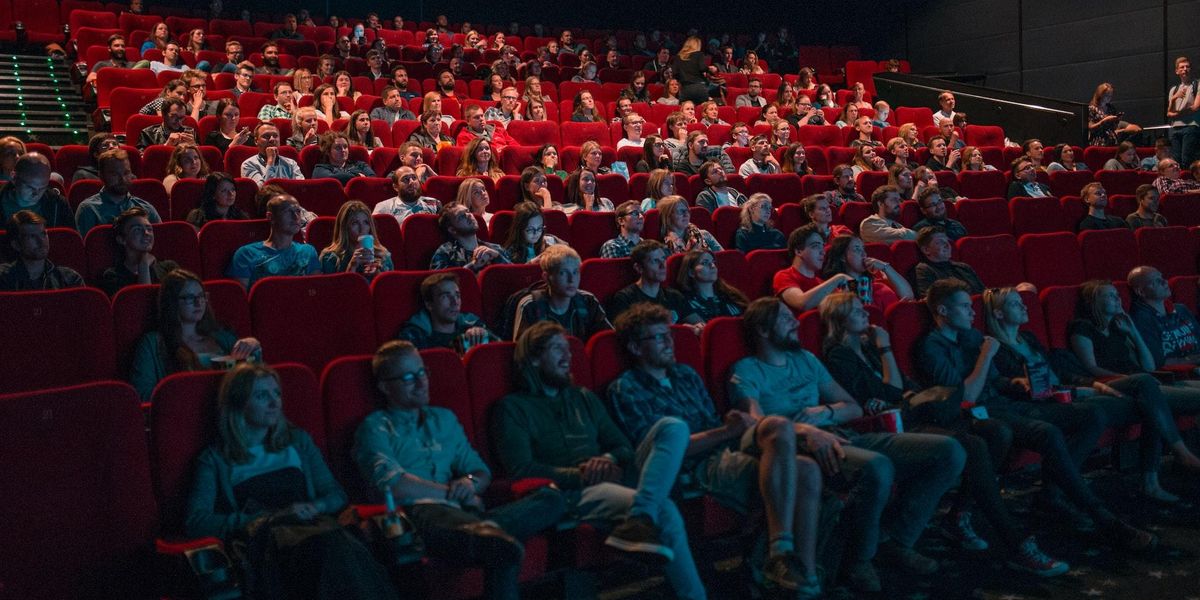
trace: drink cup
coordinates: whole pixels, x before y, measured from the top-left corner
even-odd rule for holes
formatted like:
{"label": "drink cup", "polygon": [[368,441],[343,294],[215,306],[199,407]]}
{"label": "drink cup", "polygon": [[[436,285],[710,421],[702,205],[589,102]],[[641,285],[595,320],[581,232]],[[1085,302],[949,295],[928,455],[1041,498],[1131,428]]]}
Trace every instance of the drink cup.
{"label": "drink cup", "polygon": [[883,431],[891,433],[903,433],[903,426],[901,412],[897,409],[891,409],[878,414],[880,426]]}

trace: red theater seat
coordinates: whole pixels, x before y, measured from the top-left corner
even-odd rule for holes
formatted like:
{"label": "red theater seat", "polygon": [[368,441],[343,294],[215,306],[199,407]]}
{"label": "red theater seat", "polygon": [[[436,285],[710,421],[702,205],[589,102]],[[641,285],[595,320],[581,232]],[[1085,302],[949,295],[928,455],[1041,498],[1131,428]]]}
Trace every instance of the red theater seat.
{"label": "red theater seat", "polygon": [[1009,200],[1009,210],[1014,234],[1020,236],[1025,234],[1059,232],[1064,231],[1074,231],[1074,223],[1068,223],[1061,204],[1057,198],[1049,197],[1035,198],[1015,197]]}
{"label": "red theater seat", "polygon": [[316,371],[338,356],[369,353],[375,350],[375,332],[371,317],[371,296],[366,280],[358,273],[342,273],[331,275],[315,275],[303,277],[268,277],[256,282],[250,292],[250,306],[255,336],[262,342],[265,360],[270,363],[289,361],[301,362]]}
{"label": "red theater seat", "polygon": [[1147,228],[1139,228],[1134,232],[1138,247],[1138,263],[1153,265],[1161,271],[1165,277],[1187,276],[1197,274],[1195,237],[1184,227]]}
{"label": "red theater seat", "polygon": [[637,277],[629,258],[616,258],[610,259],[594,258],[583,261],[580,274],[580,288],[588,291],[595,295],[602,305],[607,303],[608,299],[616,292],[635,281]]}
{"label": "red theater seat", "polygon": [[1040,289],[1052,286],[1076,285],[1085,279],[1082,257],[1075,235],[1064,231],[1053,233],[1029,234],[1019,237],[1018,243],[1022,256],[1026,279]]}
{"label": "red theater seat", "polygon": [[203,276],[205,280],[227,278],[225,273],[234,254],[241,246],[255,242],[265,240],[270,230],[270,224],[264,219],[241,221],[212,221],[205,224],[201,229],[198,236]]}
{"label": "red theater seat", "polygon": [[985,199],[961,199],[954,204],[955,216],[964,226],[971,236],[984,236],[1009,234],[1012,230],[1008,205],[1002,198],[987,198]]}
{"label": "red theater seat", "polygon": [[0,361],[0,378],[7,393],[68,385],[112,378],[115,374],[115,352],[113,342],[112,317],[108,299],[100,290],[92,288],[75,288],[65,290],[0,293],[0,327],[5,332],[6,344],[19,344],[21,351],[8,353],[7,359]]}
{"label": "red theater seat", "polygon": [[959,239],[956,243],[958,259],[972,266],[983,283],[988,286],[1014,286],[1024,281],[1024,276],[1019,249],[1015,238],[1010,235],[996,235],[992,236],[970,236]]}
{"label": "red theater seat", "polygon": [[988,198],[1005,196],[1007,188],[1007,181],[1002,171],[963,171],[958,176],[958,192],[967,198]]}
{"label": "red theater seat", "polygon": [[932,327],[932,317],[923,301],[902,300],[889,307],[885,312],[887,328],[890,333],[895,357],[902,372],[912,374],[916,374],[914,359],[916,342]]}
{"label": "red theater seat", "polygon": [[1130,270],[1138,265],[1137,257],[1138,245],[1132,230],[1124,229],[1082,231],[1078,235],[1078,241],[1083,260],[1085,279],[1125,280]]}

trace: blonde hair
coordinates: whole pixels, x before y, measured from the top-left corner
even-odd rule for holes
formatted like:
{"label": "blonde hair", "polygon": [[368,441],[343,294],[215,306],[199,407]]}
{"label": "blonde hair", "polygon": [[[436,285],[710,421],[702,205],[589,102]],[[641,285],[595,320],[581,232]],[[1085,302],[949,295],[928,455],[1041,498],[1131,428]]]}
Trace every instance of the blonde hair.
{"label": "blonde hair", "polygon": [[471,203],[471,195],[476,187],[483,187],[486,194],[486,186],[481,179],[472,177],[464,180],[459,186],[454,200],[447,204],[460,204],[473,214]]}
{"label": "blonde hair", "polygon": [[679,195],[669,195],[658,200],[655,207],[659,209],[660,219],[660,225],[661,235],[665,238],[670,231],[670,222],[673,218],[676,206],[680,204],[687,206],[687,200],[683,197]]}
{"label": "blonde hair", "polygon": [[182,176],[182,170],[180,164],[181,158],[186,151],[194,151],[200,164],[200,170],[197,177],[203,177],[209,175],[210,169],[199,148],[195,143],[181,143],[175,147],[171,154],[166,167],[166,175]]}
{"label": "blonde hair", "polygon": [[701,50],[702,46],[702,42],[698,36],[691,36],[686,39],[678,53],[678,57],[682,60],[687,60],[695,53]]}
{"label": "blonde hair", "polygon": [[1010,287],[986,289],[982,295],[982,303],[986,328],[990,334],[1003,344],[1010,345],[1016,344],[1016,340],[1009,339],[1003,326],[1000,322],[995,313],[1002,309],[1010,294],[1020,294],[1015,288]]}
{"label": "blonde hair", "polygon": [[350,219],[358,214],[366,214],[368,219],[370,234],[375,240],[375,253],[385,257],[390,253],[379,241],[375,223],[370,208],[363,202],[356,200],[352,200],[344,203],[339,210],[334,223],[331,244],[321,251],[321,255],[332,254],[340,260],[357,247],[358,240],[352,239],[348,224]]}
{"label": "blonde hair", "polygon": [[831,345],[839,345],[843,342],[848,333],[845,326],[846,321],[854,309],[854,301],[861,301],[857,294],[850,292],[836,292],[826,296],[819,304],[818,308],[820,317],[826,329],[825,343]]}
{"label": "blonde hair", "polygon": [[[753,193],[740,209],[740,229],[751,230],[753,225],[753,220],[752,216],[759,208],[764,203],[769,205],[774,201],[767,193]],[[768,221],[765,225],[769,227],[771,223]]]}

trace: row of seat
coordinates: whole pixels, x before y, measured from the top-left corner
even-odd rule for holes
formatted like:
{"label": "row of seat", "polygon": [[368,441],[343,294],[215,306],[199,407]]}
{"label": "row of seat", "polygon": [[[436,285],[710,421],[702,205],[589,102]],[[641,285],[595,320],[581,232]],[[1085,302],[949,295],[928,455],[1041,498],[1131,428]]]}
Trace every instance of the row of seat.
{"label": "row of seat", "polygon": [[[368,352],[372,345],[394,337],[401,326],[420,306],[417,289],[429,272],[419,266],[378,276],[371,284],[356,274],[266,279],[255,284],[248,297],[236,283],[221,279],[226,262],[238,246],[265,237],[264,222],[217,222],[202,230],[200,251],[189,254],[161,252],[160,257],[176,259],[182,266],[205,274],[216,313],[242,335],[252,332],[263,341],[268,361],[299,361],[318,369],[339,355]],[[0,381],[32,390],[62,382],[91,381],[125,373],[132,345],[153,324],[155,286],[133,286],[110,300],[95,289],[0,294],[0,320],[11,337],[37,346],[1,365]],[[1170,278],[1195,277],[1198,229],[1172,228],[1153,229],[1030,234],[1018,239],[1005,235],[960,238],[956,245],[956,258],[974,266],[985,285],[1002,286],[1028,281],[1042,289],[1075,285],[1090,278],[1121,279],[1137,264],[1153,264]],[[480,272],[478,279],[459,269],[464,310],[478,314],[491,324],[499,322],[503,299],[542,276],[537,265],[494,265]],[[773,274],[790,264],[785,250],[757,250],[745,255],[733,249],[715,253],[721,276],[753,299],[770,294]],[[580,285],[603,301],[637,277],[628,260],[594,258],[583,261]],[[868,244],[868,253],[905,273],[918,263],[919,252],[912,241],[892,244]],[[405,259],[427,260],[433,248],[413,249],[410,235],[394,250]],[[1195,295],[1182,288],[1180,300],[1194,305]],[[62,364],[81,365],[63,380]],[[668,262],[673,277],[681,257],[677,255]],[[103,265],[88,263],[92,278]],[[1044,332],[1060,325],[1057,321],[1047,321]],[[432,228],[431,218],[414,221]],[[78,323],[88,323],[87,332],[79,331]],[[413,232],[406,221],[405,234]]]}

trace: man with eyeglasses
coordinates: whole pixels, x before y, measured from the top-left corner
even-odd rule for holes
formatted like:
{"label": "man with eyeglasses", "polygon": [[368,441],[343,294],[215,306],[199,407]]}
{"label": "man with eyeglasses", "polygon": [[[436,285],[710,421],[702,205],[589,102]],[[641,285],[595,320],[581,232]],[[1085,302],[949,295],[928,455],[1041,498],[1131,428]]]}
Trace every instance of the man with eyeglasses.
{"label": "man with eyeglasses", "polygon": [[767,100],[762,94],[762,82],[758,79],[751,79],[748,83],[748,88],[747,93],[739,95],[735,100],[735,107],[753,107],[760,108],[767,105]]}
{"label": "man with eyeglasses", "polygon": [[1160,195],[1192,193],[1200,190],[1200,181],[1182,179],[1180,165],[1173,158],[1159,161],[1156,169],[1159,175],[1152,183]]}
{"label": "man with eyeglasses", "polygon": [[121,148],[103,152],[97,159],[97,166],[103,186],[98,193],[82,201],[76,210],[75,219],[80,235],[85,238],[88,231],[95,226],[111,223],[121,213],[133,207],[139,207],[146,210],[148,220],[152,223],[160,223],[161,219],[155,208],[149,202],[129,194],[129,185],[134,179],[127,152]]}
{"label": "man with eyeglasses", "polygon": [[[466,125],[459,133],[456,142],[458,146],[464,147],[474,139],[481,138],[490,142],[493,152],[498,152],[504,147],[512,143],[511,139],[504,128],[489,124],[485,120],[483,108],[474,104],[463,107],[463,115]],[[515,89],[511,94],[516,95]]]}
{"label": "man with eyeglasses", "polygon": [[613,526],[604,544],[665,563],[664,574],[678,599],[702,599],[707,596],[689,549],[683,519],[670,494],[688,442],[688,429],[680,419],[666,418],[656,421],[650,435],[635,449],[617,427],[596,394],[572,381],[570,345],[565,328],[551,322],[540,322],[526,330],[518,339],[514,355],[517,389],[500,402],[492,430],[497,453],[506,470],[519,476],[551,478],[563,491],[572,517],[606,528]]}
{"label": "man with eyeglasses", "polygon": [[644,226],[644,214],[640,207],[640,203],[635,200],[630,200],[619,205],[614,213],[619,230],[618,236],[605,242],[600,249],[600,257],[605,258],[621,258],[630,256],[634,247],[641,242],[641,233]]}
{"label": "man with eyeglasses", "polygon": [[386,404],[367,416],[356,430],[353,454],[362,478],[368,483],[376,502],[390,497],[403,508],[420,535],[426,554],[459,565],[484,567],[486,599],[515,600],[519,598],[518,576],[525,549],[521,541],[556,523],[566,510],[563,495],[553,486],[542,487],[511,504],[487,508],[481,495],[493,480],[486,463],[471,446],[462,425],[452,410],[430,405],[430,380],[435,374],[428,372],[417,348],[411,342],[396,340],[382,344],[371,361],[372,376]]}
{"label": "man with eyeglasses", "polygon": [[49,239],[46,232],[47,224],[41,216],[30,210],[20,210],[5,220],[7,241],[17,257],[12,263],[0,264],[0,291],[56,290],[84,286],[82,276],[70,268],[56,265],[48,259],[49,251]]}
{"label": "man with eyeglasses", "polygon": [[969,234],[962,223],[947,216],[946,206],[939,187],[933,185],[923,188],[917,197],[918,206],[924,218],[913,225],[912,230],[920,232],[924,227],[938,227],[942,229],[951,243]]}
{"label": "man with eyeglasses", "polygon": [[394,86],[389,85],[382,90],[383,106],[372,109],[369,116],[371,120],[380,120],[385,122],[390,126],[400,120],[416,120],[416,116],[410,111],[404,107],[404,99],[399,89]]}
{"label": "man with eyeglasses", "polygon": [[244,49],[242,43],[237,40],[231,39],[226,41],[225,46],[225,61],[213,65],[211,71],[215,73],[225,72],[228,73],[236,73],[239,65],[245,61]]}
{"label": "man with eyeglasses", "polygon": [[581,260],[577,252],[565,244],[556,244],[544,249],[539,262],[543,274],[544,288],[536,288],[518,301],[513,324],[512,336],[515,340],[528,328],[541,321],[552,321],[563,327],[573,336],[585,341],[598,332],[612,328],[603,307],[595,296],[579,287]]}
{"label": "man with eyeglasses", "polygon": [[189,115],[197,121],[204,116],[211,115],[216,115],[216,108],[219,101],[211,101],[207,99],[207,81],[208,75],[202,71],[196,70],[190,70],[183,73],[181,77],[187,87],[185,102]]}
{"label": "man with eyeglasses", "polygon": [[255,73],[253,65],[249,63],[242,63],[237,66],[235,76],[234,87],[230,90],[235,99],[239,99],[244,92],[249,92],[256,91],[253,87],[253,77]]}
{"label": "man with eyeglasses", "polygon": [[669,251],[661,241],[647,239],[639,242],[633,249],[630,255],[632,266],[638,277],[635,281],[612,295],[606,307],[606,313],[615,319],[638,303],[651,303],[661,306],[670,312],[672,323],[688,324],[693,326],[698,334],[703,326],[703,319],[691,309],[681,293],[669,287],[666,260]]}
{"label": "man with eyeglasses", "polygon": [[260,121],[269,121],[273,119],[292,119],[292,113],[295,109],[295,96],[293,92],[293,87],[288,81],[280,81],[275,83],[273,91],[277,103],[273,105],[271,104],[266,104],[262,106],[257,116]]}
{"label": "man with eyeglasses", "polygon": [[6,221],[18,211],[26,210],[36,213],[45,223],[45,227],[75,227],[74,216],[61,192],[56,188],[50,186],[51,174],[51,166],[48,158],[37,152],[28,152],[17,159],[12,180],[4,184],[0,191],[0,222]]}
{"label": "man with eyeglasses", "polygon": [[501,93],[501,100],[499,105],[488,108],[484,115],[485,121],[496,121],[501,123],[506,127],[511,121],[524,119],[518,110],[520,99],[520,95],[515,87],[505,87]]}
{"label": "man with eyeglasses", "polygon": [[[1006,199],[1011,199],[1015,197],[1048,197],[1052,196],[1050,189],[1044,184],[1037,181],[1037,173],[1033,162],[1026,157],[1020,157],[1013,162],[1012,173],[1012,179],[1007,190]],[[1163,164],[1160,163],[1160,170]]]}
{"label": "man with eyeglasses", "polygon": [[[402,165],[393,172],[392,180],[397,196],[378,203],[373,210],[373,214],[385,214],[393,216],[402,226],[404,220],[414,214],[437,214],[441,207],[440,201],[435,198],[421,195],[421,182],[420,177],[412,167]],[[421,152],[420,147],[413,144],[417,153]],[[408,150],[413,152],[413,147]]]}

